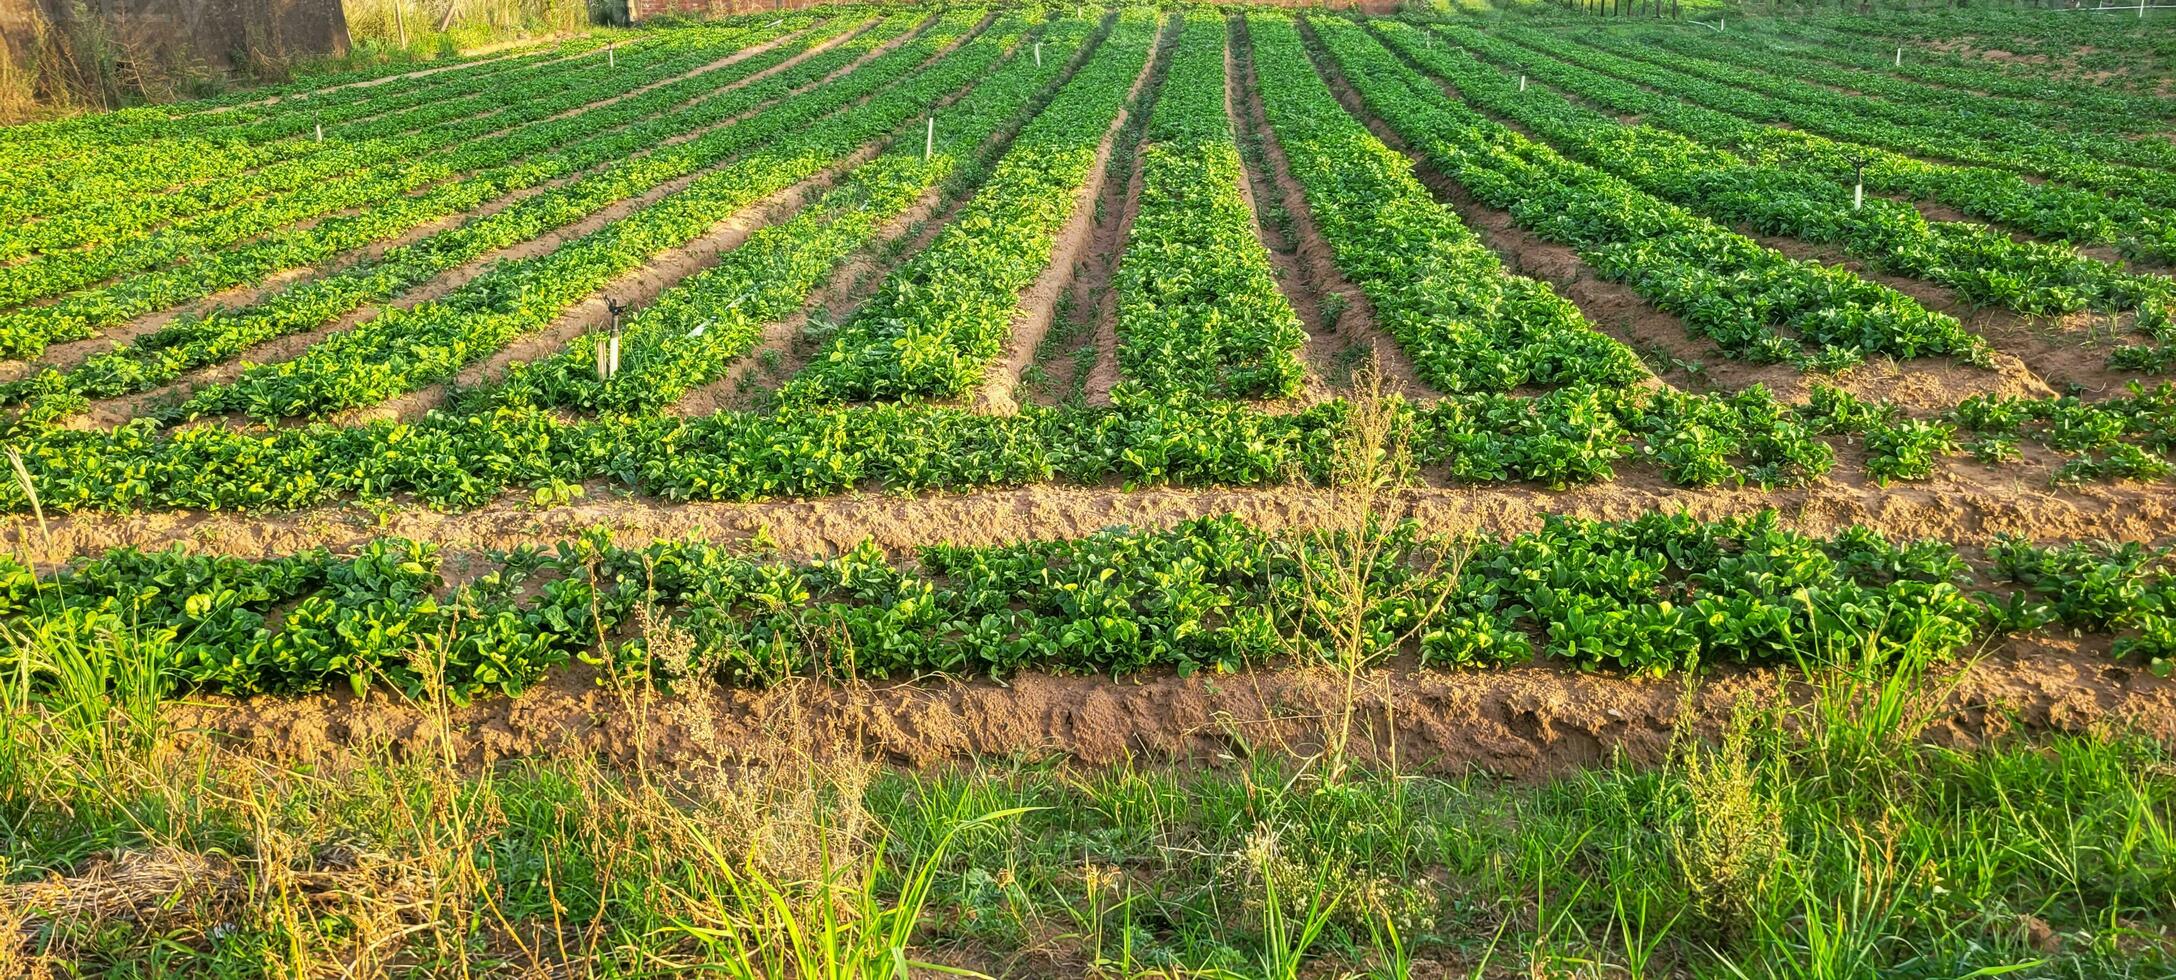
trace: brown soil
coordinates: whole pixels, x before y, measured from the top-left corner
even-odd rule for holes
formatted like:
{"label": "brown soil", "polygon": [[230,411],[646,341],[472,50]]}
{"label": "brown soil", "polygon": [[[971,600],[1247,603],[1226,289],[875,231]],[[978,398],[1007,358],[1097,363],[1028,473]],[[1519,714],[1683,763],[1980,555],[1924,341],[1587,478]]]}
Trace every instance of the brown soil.
{"label": "brown soil", "polygon": [[1238,107],[1244,128],[1257,141],[1266,173],[1253,174],[1274,189],[1274,198],[1291,220],[1292,248],[1286,252],[1272,247],[1272,258],[1284,256],[1279,270],[1296,267],[1309,295],[1304,304],[1294,304],[1304,322],[1317,329],[1308,352],[1318,378],[1326,374],[1337,351],[1327,350],[1320,331],[1325,321],[1319,299],[1334,295],[1344,298],[1345,306],[1337,321],[1326,325],[1345,344],[1363,347],[1380,370],[1389,390],[1413,399],[1430,399],[1434,394],[1400,346],[1378,327],[1369,297],[1337,269],[1333,250],[1320,231],[1306,205],[1304,190],[1291,172],[1289,161],[1267,120],[1251,58],[1234,58],[1232,49],[1242,42],[1236,36],[1227,47],[1228,77],[1237,77],[1242,98]]}
{"label": "brown soil", "polygon": [[[539,508],[517,493],[475,510],[450,514],[421,507],[344,503],[278,515],[189,512],[50,515],[45,530],[28,514],[0,519],[0,542],[42,566],[123,546],[152,550],[179,545],[194,551],[252,557],[285,555],[321,546],[348,553],[373,539],[391,536],[436,542],[451,552],[476,552],[571,539],[592,528],[607,528],[626,544],[691,535],[727,544],[766,536],[787,556],[835,555],[866,540],[895,553],[938,541],[979,546],[1042,538],[1082,536],[1107,527],[1165,528],[1195,517],[1230,514],[1272,531],[1318,527],[1331,498],[1311,487],[1126,490],[1055,485],[906,496],[876,494],[757,502],[673,502],[621,494],[596,483],[581,502]],[[1437,532],[1507,534],[1538,528],[1547,513],[1622,521],[1657,511],[1717,519],[1774,508],[1791,526],[1826,535],[1859,524],[1897,538],[1937,538],[1969,549],[2008,534],[2045,542],[2100,539],[2151,542],[2169,537],[2176,526],[2176,496],[2153,484],[2087,485],[2057,490],[2016,463],[1996,469],[1966,463],[1928,483],[1882,487],[1828,479],[1803,488],[1679,488],[1632,464],[1621,465],[1617,481],[1558,492],[1525,485],[1430,485],[1405,491],[1391,510]],[[1838,469],[1852,465],[1848,446]]]}
{"label": "brown soil", "polygon": [[[443,729],[428,712],[380,693],[246,701],[206,698],[168,708],[168,721],[195,736],[234,742],[254,756],[301,763],[362,748],[414,755],[449,751],[471,767],[531,756],[570,756],[663,765],[779,758],[783,749],[925,769],[991,758],[1056,759],[1091,766],[1173,761],[1222,766],[1259,754],[1307,756],[1318,753],[1346,706],[1343,676],[1325,668],[1275,667],[1222,676],[1153,674],[1122,679],[1026,674],[1003,682],[940,680],[893,683],[792,682],[769,692],[703,687],[670,697],[623,690],[568,669],[519,698],[490,698],[452,711]],[[1697,680],[1639,678],[1542,666],[1489,670],[1432,670],[1401,662],[1363,675],[1355,700],[1353,754],[1361,761],[1395,760],[1408,771],[1534,779],[1616,759],[1659,763],[1684,726],[1713,737],[1743,704],[1806,704],[1812,695],[1793,670],[1721,668]],[[2020,732],[2133,732],[2176,745],[2176,683],[2109,660],[2104,643],[2016,639],[1924,683],[1929,743],[1963,747]]]}
{"label": "brown soil", "polygon": [[[1119,137],[1129,118],[1143,110],[1142,95],[1164,53],[1162,39],[1170,30],[1168,21],[1159,31],[1159,41],[1136,76],[1121,107],[1103,133],[1087,179],[1077,193],[1069,217],[1056,236],[1051,259],[1033,284],[1019,297],[1004,351],[989,371],[975,400],[978,411],[1008,414],[1018,410],[1017,389],[1022,373],[1033,363],[1061,300],[1079,277],[1100,275],[1102,292],[1109,293],[1109,275],[1122,248],[1121,226],[1128,227],[1138,200],[1138,173],[1128,184],[1112,190],[1124,212],[1104,215],[1099,228],[1096,201],[1106,195],[1111,158],[1119,151]],[[1088,282],[1074,290],[1077,297],[1097,284]]]}
{"label": "brown soil", "polygon": [[[1076,270],[1068,291],[1070,309],[1092,311],[1093,343],[1097,351],[1095,361],[1082,384],[1088,404],[1110,404],[1110,393],[1122,377],[1117,361],[1118,292],[1114,281],[1120,259],[1140,209],[1144,176],[1137,155],[1128,169],[1128,178],[1122,185],[1106,180],[1097,211],[1092,247],[1083,266]],[[1136,105],[1135,113],[1146,113],[1147,105]],[[1127,151],[1138,154],[1138,142]]]}
{"label": "brown soil", "polygon": [[1259,203],[1267,195],[1289,210],[1296,205],[1283,197],[1284,190],[1256,167],[1250,147],[1260,147],[1269,140],[1241,107],[1245,105],[1248,79],[1243,78],[1232,40],[1228,35],[1224,55],[1225,107],[1238,147],[1243,170],[1238,189],[1253,219],[1255,236],[1267,255],[1277,287],[1308,333],[1299,357],[1307,373],[1297,400],[1304,405],[1329,400],[1333,395],[1327,379],[1334,365],[1334,328],[1325,322],[1318,294],[1311,288],[1309,274],[1299,258],[1297,244],[1272,222]]}

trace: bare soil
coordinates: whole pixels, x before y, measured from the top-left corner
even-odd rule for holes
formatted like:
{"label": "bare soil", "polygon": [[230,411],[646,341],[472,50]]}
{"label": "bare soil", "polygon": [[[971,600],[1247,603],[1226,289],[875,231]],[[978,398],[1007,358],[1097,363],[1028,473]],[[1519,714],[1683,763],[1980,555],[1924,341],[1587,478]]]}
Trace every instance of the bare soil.
{"label": "bare soil", "polygon": [[[434,713],[381,693],[241,701],[207,697],[168,708],[168,721],[198,737],[233,742],[254,756],[301,763],[362,748],[416,754],[447,752],[471,766],[540,755],[665,764],[776,759],[784,749],[926,769],[996,758],[1053,759],[1089,766],[1171,761],[1220,766],[1262,754],[1312,756],[1344,715],[1344,677],[1322,667],[1267,667],[1233,675],[1105,677],[1028,674],[1001,681],[793,682],[764,692],[702,685],[669,697],[623,688],[570,669],[517,698],[489,698],[452,710],[443,728]],[[1794,671],[1723,667],[1698,678],[1641,678],[1547,666],[1442,671],[1403,661],[1363,674],[1356,698],[1351,753],[1362,761],[1395,761],[1407,771],[1535,779],[1609,761],[1660,762],[1682,731],[1714,736],[1741,705],[1804,705],[1812,695]],[[2176,683],[2110,659],[2103,644],[2017,639],[1924,682],[1925,742],[1962,748],[2021,732],[2133,732],[2176,745]]]}
{"label": "bare soil", "polygon": [[[1127,98],[1102,135],[1088,178],[1076,195],[1069,218],[1057,234],[1050,261],[1032,285],[1019,297],[1008,340],[997,362],[992,366],[975,400],[977,410],[1008,414],[1018,410],[1017,390],[1022,373],[1033,363],[1061,300],[1078,277],[1101,275],[1102,291],[1108,293],[1109,276],[1122,245],[1120,224],[1130,228],[1130,218],[1138,202],[1138,177],[1114,190],[1125,213],[1098,215],[1097,201],[1105,195],[1113,153],[1121,152],[1119,137],[1130,118],[1146,108],[1142,103],[1143,93],[1164,53],[1162,39],[1170,29],[1168,23],[1159,29],[1159,40],[1129,88]],[[1083,291],[1097,285],[1092,280],[1081,287]]]}
{"label": "bare soil", "polygon": [[1225,109],[1239,148],[1243,170],[1238,189],[1252,217],[1255,236],[1268,257],[1276,285],[1308,334],[1299,356],[1306,373],[1298,398],[1302,405],[1329,400],[1333,395],[1327,378],[1334,374],[1336,350],[1334,325],[1328,324],[1308,270],[1300,260],[1298,244],[1262,209],[1261,200],[1268,196],[1289,213],[1294,203],[1285,199],[1285,191],[1255,164],[1253,150],[1269,140],[1242,107],[1246,103],[1249,79],[1243,78],[1232,40],[1228,35],[1224,55]]}
{"label": "bare soil", "polygon": [[[1332,498],[1311,487],[1122,490],[1048,485],[910,496],[879,494],[754,502],[671,502],[619,494],[593,484],[584,500],[539,508],[517,493],[474,511],[448,513],[415,506],[336,504],[280,515],[191,512],[49,515],[44,528],[29,514],[0,518],[0,542],[42,566],[123,546],[269,558],[321,546],[348,553],[377,537],[395,536],[435,542],[452,552],[477,552],[572,538],[592,528],[607,528],[624,544],[692,535],[730,545],[763,536],[789,557],[833,556],[867,540],[895,553],[936,542],[979,545],[1085,535],[1107,527],[1165,528],[1196,517],[1229,513],[1271,531],[1319,527]],[[1402,492],[1392,512],[1442,534],[1508,534],[1539,528],[1546,513],[1622,521],[1658,511],[1714,520],[1774,508],[1788,525],[1825,535],[1859,524],[1899,539],[1935,538],[1969,548],[2008,534],[2045,542],[2100,539],[2151,542],[2169,537],[2176,526],[2176,496],[2153,484],[2088,485],[2059,490],[2015,472],[2015,463],[1997,470],[1968,463],[1926,484],[1880,487],[1829,480],[1796,489],[1678,488],[1629,463],[1612,482],[1558,492],[1525,485],[1429,485]]]}
{"label": "bare soil", "polygon": [[[1400,346],[1379,328],[1371,302],[1363,291],[1346,279],[1335,263],[1334,252],[1307,209],[1304,190],[1292,174],[1287,156],[1268,123],[1251,58],[1232,57],[1237,38],[1227,48],[1228,76],[1239,79],[1241,99],[1238,108],[1244,130],[1261,147],[1261,171],[1253,175],[1274,189],[1274,199],[1290,221],[1291,250],[1272,249],[1272,257],[1284,256],[1280,269],[1296,267],[1309,295],[1305,307],[1295,304],[1304,322],[1316,328],[1307,352],[1319,378],[1334,375],[1331,362],[1337,355],[1320,330],[1325,326],[1345,345],[1358,345],[1379,368],[1389,390],[1413,399],[1428,399],[1435,395]],[[1321,304],[1333,295],[1340,297],[1344,308],[1334,322],[1328,322]]]}

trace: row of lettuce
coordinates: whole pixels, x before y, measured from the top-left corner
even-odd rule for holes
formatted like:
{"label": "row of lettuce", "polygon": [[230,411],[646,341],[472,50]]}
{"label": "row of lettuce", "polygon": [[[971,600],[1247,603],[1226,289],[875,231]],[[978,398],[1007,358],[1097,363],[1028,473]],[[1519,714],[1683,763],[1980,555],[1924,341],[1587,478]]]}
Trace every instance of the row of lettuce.
{"label": "row of lettuce", "polygon": [[[537,121],[646,87],[673,85],[679,92],[708,82],[689,75],[745,46],[741,32],[670,39],[630,52],[624,67],[599,73],[582,63],[547,63],[527,72],[462,81],[469,94],[447,91],[439,100],[331,126],[315,121],[325,141],[302,136],[291,144],[307,147],[288,159],[243,168],[227,161],[256,150],[190,150],[204,172],[140,176],[105,173],[97,198],[0,230],[0,259],[38,258],[8,267],[2,297],[44,296],[191,253],[194,248],[239,242],[280,225],[406,192],[477,167],[471,162],[491,157],[479,142],[499,143]],[[335,182],[349,196],[329,196],[324,185]]]}
{"label": "row of lettuce", "polygon": [[[924,67],[930,58],[977,33],[984,16],[980,10],[941,14],[938,23],[868,65],[721,132],[743,150],[730,162],[702,173],[690,183],[541,255],[503,261],[443,297],[411,307],[387,310],[354,328],[332,335],[292,359],[246,369],[231,381],[198,389],[175,410],[184,417],[236,413],[263,420],[327,416],[454,379],[463,367],[549,325],[565,312],[661,255],[695,242],[728,217],[840,165],[864,146],[892,132],[932,103],[972,81],[957,50],[935,67]],[[980,50],[992,49],[999,39],[987,38]]]}
{"label": "row of lettuce", "polygon": [[1821,168],[1783,161],[1759,165],[1726,148],[1728,130],[1706,126],[1706,142],[1645,122],[1629,123],[1546,90],[1518,91],[1502,70],[1466,52],[1478,52],[1497,64],[1549,80],[1565,79],[1567,92],[1605,94],[1607,103],[1648,106],[1660,96],[1477,31],[1447,26],[1441,34],[1467,50],[1436,43],[1425,32],[1403,24],[1378,24],[1378,32],[1402,56],[1451,84],[1471,103],[1522,126],[1585,163],[1623,177],[1648,192],[1722,222],[1822,245],[1831,245],[1882,270],[1942,285],[1969,303],[2036,315],[2093,310],[2120,313],[2176,294],[2168,277],[2131,273],[2118,264],[2085,257],[2069,247],[2016,239],[1981,224],[1948,221],[1930,222],[1912,205],[1878,197],[1854,207],[1851,182]]}
{"label": "row of lettuce", "polygon": [[[886,491],[958,490],[1059,482],[1081,485],[1257,486],[1326,478],[1351,406],[1335,400],[1290,413],[1179,393],[1115,394],[1111,407],[1025,408],[1012,416],[916,404],[723,412],[698,418],[610,415],[573,422],[541,408],[427,416],[413,423],[320,424],[265,430],[194,427],[163,433],[142,422],[104,431],[51,428],[17,433],[13,440],[39,504],[47,511],[127,512],[171,509],[281,511],[351,500],[410,499],[437,508],[468,509],[524,489],[552,499],[592,481],[666,499],[751,500]],[[1558,489],[1614,479],[1621,464],[1648,466],[1684,486],[1803,484],[1832,470],[1838,441],[1858,445],[1865,473],[1884,482],[1932,477],[1963,451],[1987,462],[2014,461],[2031,445],[2063,455],[2059,479],[2165,479],[2176,444],[2176,385],[2088,403],[2074,398],[1974,399],[1944,418],[1924,419],[1826,387],[1802,407],[1782,403],[1760,387],[1723,397],[1637,387],[1576,385],[1530,396],[1478,392],[1392,410],[1396,436],[1437,479],[1471,483],[1525,482]],[[25,513],[34,503],[18,481],[0,481],[0,508]]]}
{"label": "row of lettuce", "polygon": [[[1785,528],[1773,513],[1711,522],[1659,513],[1624,523],[1549,517],[1542,528],[1500,540],[1430,538],[1411,523],[1275,536],[1228,517],[1196,519],[1166,531],[1115,529],[1076,539],[976,547],[929,545],[898,561],[868,543],[833,558],[794,562],[687,538],[621,547],[600,532],[547,549],[492,553],[475,576],[450,586],[444,556],[429,543],[382,539],[349,556],[319,550],[266,560],[120,549],[45,575],[0,559],[0,620],[9,626],[0,669],[52,680],[51,650],[94,650],[94,669],[152,671],[169,690],[286,694],[386,683],[414,692],[441,687],[456,697],[519,692],[571,660],[658,683],[711,679],[755,687],[791,677],[856,678],[1007,675],[1027,670],[1121,675],[1154,669],[1231,671],[1270,663],[1415,654],[1426,667],[1489,667],[1548,660],[1655,675],[1710,664],[1881,665],[1950,660],[1988,636],[2060,627],[2114,634],[2112,653],[2166,674],[2176,653],[2176,582],[2166,550],[2138,545],[1995,543],[1978,574],[1956,548],[1937,542],[1894,542],[1861,527],[1823,538]],[[1365,554],[1363,590],[1309,591]],[[1330,647],[1327,623],[1363,623],[1357,646]]]}
{"label": "row of lettuce", "polygon": [[191,261],[291,225],[390,200],[579,139],[601,120],[554,118],[646,87],[650,109],[691,98],[747,77],[771,58],[757,58],[698,73],[739,47],[738,38],[688,38],[682,43],[658,43],[630,55],[619,69],[602,73],[575,66],[538,71],[534,77],[477,82],[477,93],[326,130],[323,151],[233,174],[172,185],[158,179],[125,188],[107,187],[92,203],[0,231],[0,260],[16,260],[0,268],[0,305],[13,305],[64,293],[164,264]]}
{"label": "row of lettuce", "polygon": [[1795,101],[1769,94],[1751,83],[1755,70],[1714,64],[1703,74],[1676,70],[1666,61],[1636,57],[1644,51],[1597,37],[1568,37],[1537,31],[1511,30],[1497,35],[1524,47],[1623,84],[1594,84],[1594,77],[1557,72],[1545,61],[1527,62],[1527,67],[1587,99],[1721,148],[1737,151],[1758,162],[1813,168],[1841,181],[1861,163],[1868,193],[1939,202],[1968,215],[2036,235],[2088,245],[2109,246],[2130,258],[2164,264],[2176,260],[2176,210],[2115,189],[2098,190],[2030,179],[2013,169],[1915,154],[1906,128],[1856,112],[1848,99]]}
{"label": "row of lettuce", "polygon": [[[340,122],[397,111],[432,101],[476,81],[515,76],[541,65],[593,55],[604,60],[606,45],[615,45],[615,54],[635,47],[631,41],[600,37],[580,37],[532,45],[490,56],[425,65],[389,62],[343,73],[306,75],[289,84],[235,89],[221,97],[193,102],[138,106],[105,113],[76,115],[0,128],[0,162],[10,166],[0,187],[9,189],[66,171],[57,169],[15,170],[94,161],[101,166],[145,159],[145,147],[201,140],[223,149],[308,133],[314,124]],[[748,27],[744,20],[721,28]]]}
{"label": "row of lettuce", "polygon": [[698,388],[718,382],[780,323],[789,321],[852,255],[874,249],[914,208],[951,200],[978,183],[1024,124],[1057,94],[1057,87],[1085,57],[1113,57],[1099,44],[1110,23],[1093,14],[1036,23],[1012,16],[1001,20],[937,72],[912,83],[933,90],[974,78],[972,89],[941,107],[942,127],[910,127],[873,160],[851,169],[815,202],[786,221],[760,229],[713,267],[682,281],[624,323],[622,371],[600,381],[593,364],[601,333],[582,337],[554,356],[516,366],[502,381],[462,392],[462,404],[472,410],[500,407],[540,407],[646,414],[664,411]]}
{"label": "row of lettuce", "polygon": [[1139,202],[1117,274],[1117,356],[1124,381],[1155,393],[1175,390],[1242,398],[1296,395],[1306,374],[1297,354],[1308,338],[1303,326],[1275,281],[1269,254],[1256,235],[1255,214],[1243,192],[1246,175],[1227,109],[1226,22],[1209,11],[1185,14],[1139,147]]}
{"label": "row of lettuce", "polygon": [[[1710,338],[1732,356],[1833,369],[1847,366],[1870,354],[1885,353],[1901,358],[1947,355],[1978,364],[1992,357],[1987,342],[1950,317],[1839,266],[1790,258],[1718,223],[1660,199],[1613,173],[1577,162],[1454,99],[1383,46],[1366,28],[1333,17],[1308,22],[1341,76],[1370,110],[1436,167],[1488,206],[1499,208],[1543,238],[1572,247],[1601,277],[1623,283],[1650,303],[1681,318],[1689,330]],[[1284,48],[1298,48],[1298,27],[1284,19],[1262,18],[1259,36],[1281,37]]]}

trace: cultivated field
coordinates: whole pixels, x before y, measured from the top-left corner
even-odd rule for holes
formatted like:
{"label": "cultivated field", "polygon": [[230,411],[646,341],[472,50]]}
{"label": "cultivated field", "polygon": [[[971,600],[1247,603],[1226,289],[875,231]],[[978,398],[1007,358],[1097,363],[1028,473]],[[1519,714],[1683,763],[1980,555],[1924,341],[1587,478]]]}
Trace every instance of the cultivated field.
{"label": "cultivated field", "polygon": [[1874,14],[1646,3],[1616,8],[1462,2],[1389,9],[834,6],[626,30],[0,130],[0,395],[9,460],[0,577],[0,975],[251,976],[1027,976],[2166,977],[2176,967],[2176,242],[2176,18],[2036,9]]}

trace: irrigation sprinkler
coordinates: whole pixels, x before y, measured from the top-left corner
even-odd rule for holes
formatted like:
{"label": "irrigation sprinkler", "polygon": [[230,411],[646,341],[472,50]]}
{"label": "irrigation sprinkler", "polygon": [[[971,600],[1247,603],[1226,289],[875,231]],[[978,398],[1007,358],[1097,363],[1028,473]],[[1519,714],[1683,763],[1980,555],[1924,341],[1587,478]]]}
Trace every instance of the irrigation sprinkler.
{"label": "irrigation sprinkler", "polygon": [[1854,157],[1851,160],[1855,170],[1855,183],[1853,203],[1853,211],[1859,210],[1863,207],[1864,193],[1863,173],[1866,166],[1871,162],[1868,158]]}
{"label": "irrigation sprinkler", "polygon": [[599,382],[608,381],[615,377],[620,367],[620,344],[622,331],[620,317],[626,306],[607,296],[605,302],[609,316],[609,333],[596,347],[596,371]]}

